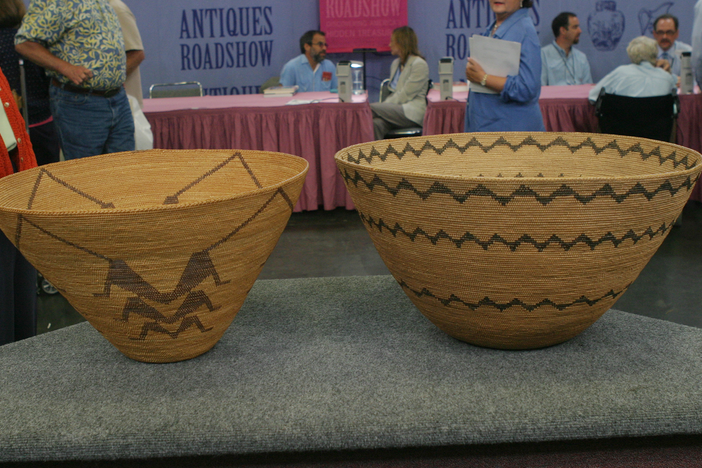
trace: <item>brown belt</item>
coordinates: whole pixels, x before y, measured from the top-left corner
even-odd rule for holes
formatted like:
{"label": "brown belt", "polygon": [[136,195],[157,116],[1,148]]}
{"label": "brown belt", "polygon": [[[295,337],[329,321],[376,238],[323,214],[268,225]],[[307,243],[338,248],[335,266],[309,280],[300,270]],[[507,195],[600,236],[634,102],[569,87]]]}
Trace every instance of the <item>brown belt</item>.
{"label": "brown belt", "polygon": [[82,88],[68,83],[61,83],[54,78],[51,80],[51,84],[56,87],[63,89],[67,91],[82,94],[90,94],[107,98],[113,97],[121,91],[122,87],[112,89],[108,90],[99,90],[86,88]]}

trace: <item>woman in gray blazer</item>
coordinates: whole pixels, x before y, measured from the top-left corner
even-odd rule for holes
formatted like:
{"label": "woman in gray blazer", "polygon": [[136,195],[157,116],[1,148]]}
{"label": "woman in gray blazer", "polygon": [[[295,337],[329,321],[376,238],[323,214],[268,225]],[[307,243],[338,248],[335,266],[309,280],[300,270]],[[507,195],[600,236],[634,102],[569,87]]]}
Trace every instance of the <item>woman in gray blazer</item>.
{"label": "woman in gray blazer", "polygon": [[429,71],[428,65],[419,52],[417,37],[413,29],[407,26],[396,28],[392,33],[390,45],[392,55],[398,56],[391,65],[390,84],[391,95],[381,103],[372,103],[371,108],[373,116],[374,132],[376,140],[383,139],[387,132],[394,128],[417,126],[422,126],[426,107],[426,97],[428,89]]}

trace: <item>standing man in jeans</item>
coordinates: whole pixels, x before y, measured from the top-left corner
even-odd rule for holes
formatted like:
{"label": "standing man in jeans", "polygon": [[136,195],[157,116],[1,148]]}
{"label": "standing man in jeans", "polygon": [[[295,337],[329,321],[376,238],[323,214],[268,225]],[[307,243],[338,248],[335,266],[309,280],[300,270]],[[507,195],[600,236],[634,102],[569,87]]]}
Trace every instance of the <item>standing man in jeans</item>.
{"label": "standing man in jeans", "polygon": [[52,113],[56,122],[65,158],[71,159],[135,149],[133,118],[123,84],[126,78],[126,61],[124,43],[119,21],[108,0],[33,0],[15,39],[16,51],[46,69],[51,78],[50,95]]}

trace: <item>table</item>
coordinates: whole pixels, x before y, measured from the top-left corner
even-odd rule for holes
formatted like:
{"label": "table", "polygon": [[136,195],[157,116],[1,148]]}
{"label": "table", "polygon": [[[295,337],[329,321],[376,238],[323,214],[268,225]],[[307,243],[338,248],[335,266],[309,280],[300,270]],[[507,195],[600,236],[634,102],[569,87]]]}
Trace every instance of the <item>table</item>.
{"label": "table", "polygon": [[423,135],[434,135],[441,134],[460,133],[464,132],[466,106],[468,91],[454,92],[452,100],[440,101],[440,91],[434,88],[430,90],[427,96],[428,103],[423,122]]}
{"label": "table", "polygon": [[[342,207],[353,210],[353,204],[333,159],[334,154],[344,147],[373,140],[372,116],[366,95],[353,96],[353,103],[340,103],[336,94],[325,92],[297,93],[294,97],[265,97],[261,95],[239,95],[144,99],[144,112],[152,127],[155,148],[172,149],[240,149],[274,151],[298,155],[307,160],[310,166],[302,193],[294,211],[317,210],[321,205],[326,210]],[[292,100],[304,102],[296,105],[288,105]]]}
{"label": "table", "polygon": [[[610,310],[586,331],[566,343],[538,350],[508,351],[474,347],[446,335],[419,313],[392,276],[381,276],[258,280],[226,333],[212,350],[195,359],[168,364],[144,364],[124,357],[87,322],[0,347],[0,463],[24,462],[28,466],[188,467],[263,466],[332,467],[527,466],[698,466],[702,450],[702,329]],[[688,440],[684,446],[668,447],[667,443]]]}
{"label": "table", "polygon": [[[593,106],[588,102],[588,94],[593,85],[579,85],[575,86],[542,86],[539,102],[546,130],[554,132],[575,132],[598,133],[598,123]],[[427,110],[424,120],[424,134],[429,135],[464,132],[467,92],[454,93],[454,100],[439,101],[439,90],[432,89],[429,94]],[[679,95],[681,107],[677,122],[677,143],[702,153],[702,94]],[[690,200],[702,201],[702,184],[698,183],[691,194]]]}

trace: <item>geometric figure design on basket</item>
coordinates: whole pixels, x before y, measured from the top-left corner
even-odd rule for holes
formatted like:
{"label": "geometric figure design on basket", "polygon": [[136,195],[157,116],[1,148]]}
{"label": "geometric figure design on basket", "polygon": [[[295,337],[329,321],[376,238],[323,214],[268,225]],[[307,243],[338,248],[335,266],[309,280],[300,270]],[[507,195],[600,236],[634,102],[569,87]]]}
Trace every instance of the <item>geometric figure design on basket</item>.
{"label": "geometric figure design on basket", "polygon": [[666,156],[661,155],[661,146],[657,146],[650,151],[645,151],[640,143],[635,143],[628,147],[622,147],[616,138],[602,145],[598,145],[592,138],[586,137],[582,142],[575,144],[568,143],[561,135],[546,144],[539,143],[534,137],[528,136],[519,143],[511,143],[505,137],[500,137],[490,144],[484,144],[474,137],[464,145],[459,145],[450,137],[443,145],[437,146],[427,139],[423,144],[414,146],[410,142],[406,142],[403,150],[396,150],[391,143],[381,154],[374,146],[367,155],[361,149],[356,157],[347,152],[344,159],[350,163],[358,164],[362,161],[371,164],[376,157],[384,162],[388,156],[393,155],[402,160],[406,155],[430,157],[425,153],[429,150],[439,155],[448,150],[457,150],[461,155],[473,148],[478,148],[486,154],[497,148],[504,147],[515,153],[526,148],[535,148],[543,153],[554,147],[563,147],[574,153],[584,149],[591,149],[597,156],[606,150],[616,150],[622,158],[633,153],[638,153],[643,161],[657,156],[661,165],[668,161],[672,161],[674,169],[681,164],[687,169],[694,167],[694,161],[690,161],[687,155],[677,161],[677,150],[673,150]]}
{"label": "geometric figure design on basket", "polygon": [[235,318],[286,226],[303,187],[309,164],[300,157],[275,152],[228,149],[168,150],[156,149],[97,156],[28,170],[0,180],[0,228],[88,322],[125,356],[139,361],[156,363],[183,361],[204,354],[217,343]]}
{"label": "geometric figure design on basket", "polygon": [[[102,293],[94,293],[94,297],[109,297],[113,285],[135,294],[136,297],[128,298],[122,312],[122,321],[128,322],[129,316],[133,313],[154,320],[143,325],[139,338],[132,339],[145,340],[149,331],[166,334],[175,339],[181,332],[194,325],[203,333],[212,330],[204,327],[198,317],[189,315],[195,312],[203,305],[207,305],[210,312],[220,307],[213,306],[207,294],[202,290],[193,292],[206,278],[213,277],[216,287],[230,282],[222,281],[210,256],[209,252],[231,239],[234,235],[260,215],[279,195],[285,200],[291,211],[295,205],[283,189],[279,188],[257,211],[228,234],[202,251],[191,254],[189,261],[173,291],[165,293],[159,291],[145,280],[121,259],[110,259],[105,256],[70,242],[55,235],[28,221],[31,225],[53,238],[108,262],[108,269]],[[172,317],[165,317],[153,307],[144,302],[143,298],[161,304],[168,304],[187,293],[183,303]],[[174,323],[179,318],[183,319],[180,326],[176,332],[167,331],[160,323]]]}
{"label": "geometric figure design on basket", "polygon": [[[61,242],[108,262],[108,267],[103,292],[92,294],[96,297],[109,297],[113,285],[136,295],[127,299],[119,321],[129,322],[129,317],[134,314],[151,321],[144,323],[138,338],[130,337],[135,340],[145,340],[149,331],[167,335],[174,339],[183,331],[194,325],[203,333],[213,329],[204,327],[195,312],[205,305],[210,312],[220,308],[213,305],[207,294],[202,290],[193,290],[207,278],[212,277],[217,287],[230,282],[221,280],[209,252],[227,241],[259,215],[278,196],[283,197],[292,212],[294,205],[289,197],[281,187],[249,218],[224,237],[205,249],[192,254],[175,288],[169,292],[161,292],[145,280],[122,259],[112,259],[53,234],[18,215],[19,219],[15,245],[20,246],[22,222],[27,222],[43,233]],[[261,184],[239,151],[201,175],[165,199],[164,205],[178,204],[178,197],[218,171],[234,160],[239,160],[256,186],[262,188]],[[95,203],[102,208],[111,209],[116,208],[113,202],[105,202],[57,177],[43,167],[38,174],[28,202],[28,211],[32,208],[44,176],[83,198]],[[169,304],[182,296],[186,297],[173,316],[167,317],[145,301],[161,304]],[[180,327],[174,332],[166,329],[161,324],[172,324],[181,319]]]}
{"label": "geometric figure design on basket", "polygon": [[[237,152],[232,155],[177,191],[172,195],[167,196],[163,203],[164,205],[175,204],[179,203],[178,197],[194,187],[201,182],[223,168],[234,160],[239,160],[252,180],[259,189],[263,187],[240,152]],[[93,202],[104,209],[115,208],[114,202],[105,202],[77,188],[56,176],[48,170],[41,167],[35,181],[34,186],[29,199],[27,209],[31,210],[44,176],[82,197]]]}
{"label": "geometric figure design on basket", "polygon": [[[166,317],[154,307],[149,305],[139,297],[129,298],[126,303],[120,321],[128,322],[130,314],[137,314],[152,321],[144,323],[142,327],[141,333],[138,338],[130,337],[130,339],[137,340],[145,340],[149,331],[168,335],[175,340],[181,332],[194,325],[203,333],[212,330],[214,327],[205,328],[197,316],[188,316],[203,305],[206,305],[211,312],[219,308],[214,306],[204,291],[199,290],[189,293],[175,314],[171,317]],[[182,321],[177,331],[172,332],[163,327],[160,323],[172,324],[180,320]]]}
{"label": "geometric figure design on basket", "polygon": [[27,209],[31,210],[41,184],[42,180],[46,175],[48,177],[53,181],[62,186],[84,198],[90,200],[104,209],[115,208],[114,204],[111,202],[105,202],[84,192],[65,181],[54,175],[48,170],[44,168],[40,168],[30,197],[28,201]]}
{"label": "geometric figure design on basket", "polygon": [[621,203],[633,195],[642,195],[649,200],[661,193],[675,194],[682,189],[690,191],[697,181],[697,176],[694,181],[689,176],[677,187],[673,187],[671,183],[667,180],[654,190],[648,190],[638,182],[625,192],[617,193],[609,184],[605,184],[600,188],[592,193],[582,194],[565,184],[548,194],[540,194],[524,184],[508,195],[499,195],[482,184],[477,184],[473,189],[458,193],[437,180],[426,190],[419,190],[409,181],[403,179],[393,187],[376,175],[368,182],[357,170],[352,178],[344,168],[342,175],[346,183],[353,183],[357,188],[360,181],[372,192],[379,186],[396,197],[402,190],[415,193],[420,199],[425,200],[434,195],[448,195],[461,204],[473,197],[489,197],[504,206],[517,199],[526,198],[532,198],[544,206],[559,198],[573,198],[584,205],[589,203],[596,199],[605,197],[613,199],[616,203]]}
{"label": "geometric figure design on basket", "polygon": [[630,284],[617,293],[611,290],[599,298],[591,299],[583,296],[573,301],[565,303],[556,303],[546,297],[538,303],[528,304],[516,298],[506,303],[498,303],[487,297],[485,297],[476,303],[468,302],[451,293],[448,298],[442,298],[437,296],[427,289],[423,288],[419,291],[411,288],[402,280],[397,282],[402,288],[420,298],[424,296],[430,297],[438,301],[444,306],[448,306],[454,303],[458,303],[471,309],[476,310],[481,307],[486,306],[494,307],[502,312],[512,307],[520,307],[530,312],[544,306],[549,306],[561,311],[575,305],[584,304],[591,306],[595,305],[601,301],[609,298],[615,299],[627,290]]}
{"label": "geometric figure design on basket", "polygon": [[618,239],[613,233],[608,232],[599,239],[593,239],[583,233],[571,241],[565,241],[555,234],[542,241],[538,241],[528,234],[524,234],[514,241],[508,241],[495,232],[489,239],[483,240],[468,232],[457,238],[450,235],[443,230],[439,230],[435,235],[428,234],[420,226],[410,231],[405,230],[399,223],[395,223],[392,227],[385,223],[383,219],[376,221],[372,216],[368,216],[359,211],[360,219],[371,229],[377,229],[381,234],[384,229],[396,237],[399,233],[405,236],[414,243],[417,237],[425,238],[435,245],[442,239],[447,240],[460,249],[465,242],[473,242],[487,251],[492,245],[504,245],[514,252],[519,247],[523,245],[530,245],[541,252],[551,245],[560,246],[563,250],[567,251],[579,244],[585,244],[592,250],[605,243],[610,243],[616,248],[626,240],[631,240],[635,244],[645,237],[651,240],[656,236],[665,235],[674,224],[675,220],[667,224],[662,224],[656,231],[649,227],[642,234],[636,234],[632,229]]}
{"label": "geometric figure design on basket", "polygon": [[[211,329],[205,329],[197,316],[188,316],[196,311],[203,305],[207,305],[210,312],[216,309],[205,292],[201,290],[192,291],[211,275],[217,287],[230,281],[221,280],[207,251],[193,253],[177,285],[171,293],[161,293],[130,268],[123,260],[110,261],[103,293],[95,293],[94,297],[109,297],[112,285],[116,285],[122,289],[138,295],[127,299],[120,321],[128,322],[131,312],[153,321],[144,324],[138,339],[144,340],[149,330],[159,333],[167,334],[173,338],[177,338],[180,332],[186,329],[191,325],[195,325],[202,333]],[[186,294],[186,298],[172,317],[165,317],[154,307],[147,304],[143,299],[162,304],[167,304]],[[173,323],[182,318],[181,327],[175,332],[168,332],[160,323]]]}
{"label": "geometric figure design on basket", "polygon": [[178,197],[224,167],[231,162],[236,159],[240,161],[255,184],[258,188],[262,188],[262,184],[258,180],[246,161],[239,151],[208,171],[172,195],[166,197],[163,205],[177,204],[179,200]]}
{"label": "geometric figure design on basket", "polygon": [[[45,168],[40,168],[39,170],[27,203],[27,210],[31,210],[38,193],[41,183],[45,176],[60,185],[83,198],[92,202],[99,206],[100,208],[107,209],[116,208],[112,202],[106,202],[92,196],[85,192],[78,189],[67,182],[57,177]],[[18,213],[18,221],[15,239],[15,244],[19,250],[22,230],[22,224],[24,221],[24,217]]]}
{"label": "geometric figure design on basket", "polygon": [[122,260],[110,260],[103,292],[94,294],[95,297],[109,297],[111,288],[113,284],[124,290],[134,293],[139,297],[163,304],[168,304],[178,298],[190,292],[207,278],[212,276],[217,286],[230,282],[221,280],[207,250],[192,254],[182,274],[178,283],[171,293],[161,293],[135,272]]}

